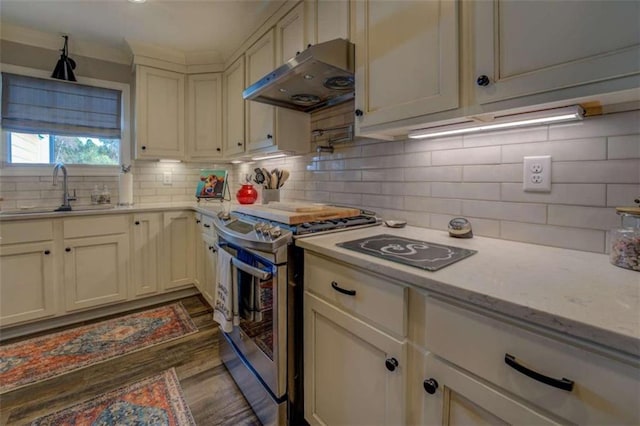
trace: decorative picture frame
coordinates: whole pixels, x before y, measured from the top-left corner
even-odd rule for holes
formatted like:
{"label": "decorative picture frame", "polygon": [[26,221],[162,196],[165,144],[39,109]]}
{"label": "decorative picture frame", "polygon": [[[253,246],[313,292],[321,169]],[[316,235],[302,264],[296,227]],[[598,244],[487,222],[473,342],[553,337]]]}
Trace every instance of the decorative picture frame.
{"label": "decorative picture frame", "polygon": [[214,199],[223,200],[227,189],[227,171],[223,170],[201,169],[200,174],[200,178],[197,185],[195,195],[198,200],[203,199],[209,200]]}

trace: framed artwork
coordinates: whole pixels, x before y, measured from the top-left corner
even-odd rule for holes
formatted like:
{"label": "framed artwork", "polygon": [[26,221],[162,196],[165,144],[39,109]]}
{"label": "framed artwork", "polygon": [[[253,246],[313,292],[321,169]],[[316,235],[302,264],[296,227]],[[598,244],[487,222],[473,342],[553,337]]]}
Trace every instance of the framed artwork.
{"label": "framed artwork", "polygon": [[226,190],[227,180],[227,170],[218,170],[202,169],[200,172],[200,178],[196,190],[196,198],[201,199],[224,199],[224,195]]}

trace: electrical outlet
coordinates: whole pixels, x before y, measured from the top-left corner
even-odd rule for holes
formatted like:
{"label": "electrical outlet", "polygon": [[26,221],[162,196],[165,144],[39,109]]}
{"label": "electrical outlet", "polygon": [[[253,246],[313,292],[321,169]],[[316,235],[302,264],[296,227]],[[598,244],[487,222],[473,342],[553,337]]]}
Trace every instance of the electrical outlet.
{"label": "electrical outlet", "polygon": [[163,174],[163,184],[166,185],[171,185],[172,183],[172,172],[170,171],[165,171]]}
{"label": "electrical outlet", "polygon": [[551,192],[551,156],[531,156],[523,158],[523,190],[526,192]]}

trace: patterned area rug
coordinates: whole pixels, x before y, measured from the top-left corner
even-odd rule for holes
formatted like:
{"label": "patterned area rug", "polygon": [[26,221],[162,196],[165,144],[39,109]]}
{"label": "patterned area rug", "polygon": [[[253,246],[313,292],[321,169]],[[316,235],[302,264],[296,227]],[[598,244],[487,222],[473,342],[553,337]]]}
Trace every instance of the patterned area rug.
{"label": "patterned area rug", "polygon": [[158,375],[147,378],[54,413],[39,418],[33,421],[32,425],[40,426],[85,425],[158,425],[195,426],[195,422],[187,404],[174,369],[173,368]]}
{"label": "patterned area rug", "polygon": [[197,329],[181,302],[165,306],[63,331],[58,333],[43,336],[0,347],[0,394],[11,390],[53,377],[128,353],[197,332]]}

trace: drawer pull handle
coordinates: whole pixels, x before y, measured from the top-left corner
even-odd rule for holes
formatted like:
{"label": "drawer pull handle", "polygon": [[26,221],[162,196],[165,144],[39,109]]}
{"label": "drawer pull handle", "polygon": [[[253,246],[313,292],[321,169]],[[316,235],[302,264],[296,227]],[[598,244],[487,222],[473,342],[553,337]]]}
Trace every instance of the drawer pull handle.
{"label": "drawer pull handle", "polygon": [[398,360],[393,357],[392,357],[385,360],[385,365],[387,369],[388,370],[392,372],[396,370],[395,369],[399,366]]}
{"label": "drawer pull handle", "polygon": [[506,353],[504,359],[505,363],[519,372],[533,379],[553,387],[570,392],[573,390],[574,382],[571,380],[565,378],[557,379],[549,377],[530,369],[517,362],[516,358],[512,355]]}
{"label": "drawer pull handle", "polygon": [[211,225],[207,224],[202,225],[206,228],[210,228],[210,226]]}
{"label": "drawer pull handle", "polygon": [[356,291],[354,290],[349,290],[339,287],[339,286],[336,281],[332,281],[331,284],[332,288],[337,291],[343,294],[351,296],[355,296],[356,295]]}
{"label": "drawer pull handle", "polygon": [[425,391],[429,394],[435,394],[436,391],[439,385],[436,379],[430,378],[425,380],[424,379],[423,386]]}

